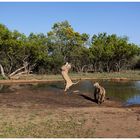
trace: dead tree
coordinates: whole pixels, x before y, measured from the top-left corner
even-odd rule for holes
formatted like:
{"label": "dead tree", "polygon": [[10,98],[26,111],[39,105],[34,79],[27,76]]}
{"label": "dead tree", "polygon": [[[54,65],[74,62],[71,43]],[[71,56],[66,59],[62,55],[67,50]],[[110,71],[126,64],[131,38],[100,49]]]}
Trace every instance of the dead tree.
{"label": "dead tree", "polygon": [[2,65],[0,63],[0,68],[1,74],[3,77],[3,78],[7,79],[7,76],[6,76]]}
{"label": "dead tree", "polygon": [[63,91],[66,91],[73,85],[78,83],[79,81],[75,83],[73,82],[72,81],[68,74],[68,73],[71,68],[71,63],[70,65],[67,61],[67,63],[61,67],[62,72],[61,70],[61,72],[62,76],[65,81],[66,86],[65,84],[65,90]]}
{"label": "dead tree", "polygon": [[27,74],[28,73],[28,69],[27,68],[29,64],[26,62],[24,62],[22,67],[19,68],[10,74],[8,75],[9,79],[19,79],[22,74]]}
{"label": "dead tree", "polygon": [[22,77],[23,74],[27,74],[26,75],[30,73],[32,68],[36,65],[35,64],[31,66],[30,67],[28,62],[23,62],[23,66],[17,69],[13,72],[10,74],[6,76],[5,72],[4,71],[3,67],[0,63],[0,67],[1,75],[6,79],[19,79],[21,75]]}

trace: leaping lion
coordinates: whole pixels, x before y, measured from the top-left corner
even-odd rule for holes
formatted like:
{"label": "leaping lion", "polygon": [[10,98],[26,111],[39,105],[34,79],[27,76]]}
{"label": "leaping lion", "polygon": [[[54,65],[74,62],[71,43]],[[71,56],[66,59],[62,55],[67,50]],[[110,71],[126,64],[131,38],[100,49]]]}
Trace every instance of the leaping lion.
{"label": "leaping lion", "polygon": [[61,70],[61,72],[62,76],[65,81],[66,84],[64,92],[65,91],[67,91],[71,86],[76,84],[79,83],[80,80],[77,82],[76,83],[72,82],[72,81],[69,76],[68,73],[71,68],[71,63],[70,65],[67,61],[66,64],[61,67],[62,72]]}

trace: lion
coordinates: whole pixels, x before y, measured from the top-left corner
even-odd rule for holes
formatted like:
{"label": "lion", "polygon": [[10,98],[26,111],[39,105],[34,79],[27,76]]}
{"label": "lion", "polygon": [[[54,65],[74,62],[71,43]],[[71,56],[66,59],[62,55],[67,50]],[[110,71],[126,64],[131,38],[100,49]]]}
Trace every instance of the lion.
{"label": "lion", "polygon": [[94,83],[95,90],[94,91],[94,97],[98,104],[100,104],[105,101],[105,96],[106,92],[104,88],[102,86],[101,87],[97,81],[96,83]]}
{"label": "lion", "polygon": [[65,90],[63,91],[67,91],[71,86],[76,84],[79,83],[80,80],[74,83],[74,81],[73,83],[70,77],[69,77],[68,73],[71,68],[71,64],[67,62],[66,64],[61,67],[62,72],[61,70],[61,72],[62,76],[65,81],[66,86],[65,84]]}

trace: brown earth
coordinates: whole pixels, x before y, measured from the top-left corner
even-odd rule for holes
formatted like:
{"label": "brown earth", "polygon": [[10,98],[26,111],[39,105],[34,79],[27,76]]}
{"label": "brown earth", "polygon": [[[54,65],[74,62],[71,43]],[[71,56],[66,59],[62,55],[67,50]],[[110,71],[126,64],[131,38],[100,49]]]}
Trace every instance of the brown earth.
{"label": "brown earth", "polygon": [[[107,138],[116,138],[120,137],[125,138],[136,138],[140,137],[140,106],[123,107],[121,102],[112,100],[113,99],[107,99],[103,104],[99,105],[95,102],[93,98],[83,93],[75,92],[64,93],[62,89],[51,91],[46,91],[44,90],[40,92],[39,90],[27,90],[14,84],[11,88],[12,92],[8,93],[9,92],[0,93],[0,137],[55,137],[59,138],[64,137],[66,138],[71,137],[94,137],[98,138],[102,137]],[[24,129],[22,128],[24,125]]]}

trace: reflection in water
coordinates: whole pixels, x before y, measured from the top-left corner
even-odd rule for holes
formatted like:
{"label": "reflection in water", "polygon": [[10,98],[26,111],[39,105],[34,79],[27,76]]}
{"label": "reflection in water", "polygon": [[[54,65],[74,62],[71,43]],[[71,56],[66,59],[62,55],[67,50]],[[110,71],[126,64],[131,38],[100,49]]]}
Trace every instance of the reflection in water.
{"label": "reflection in water", "polygon": [[0,93],[8,93],[12,92],[10,89],[10,85],[0,85]]}
{"label": "reflection in water", "polygon": [[[106,92],[106,96],[110,98],[118,99],[124,102],[125,105],[140,104],[140,81],[122,82],[103,81],[102,81],[98,81],[104,88],[105,86]],[[58,93],[61,89],[61,92],[64,88],[64,83],[62,82],[49,82],[51,83],[40,84],[42,83],[36,84],[31,84],[7,85],[0,85],[0,93],[10,93],[16,90],[22,90],[23,88],[29,90],[36,90],[43,91],[41,90],[50,91],[58,91]],[[80,84],[75,85],[70,88],[70,91],[79,90],[82,96],[83,94],[86,96],[93,98],[94,89],[93,84],[94,81],[88,80],[84,80],[79,83]]]}
{"label": "reflection in water", "polygon": [[126,83],[120,82],[104,82],[103,84],[106,90],[107,94],[107,96],[117,98],[123,101],[127,102],[128,99],[132,98],[137,95],[138,95],[140,96],[139,92],[140,90],[140,89],[139,89],[136,87],[135,86],[135,82],[124,82]]}

